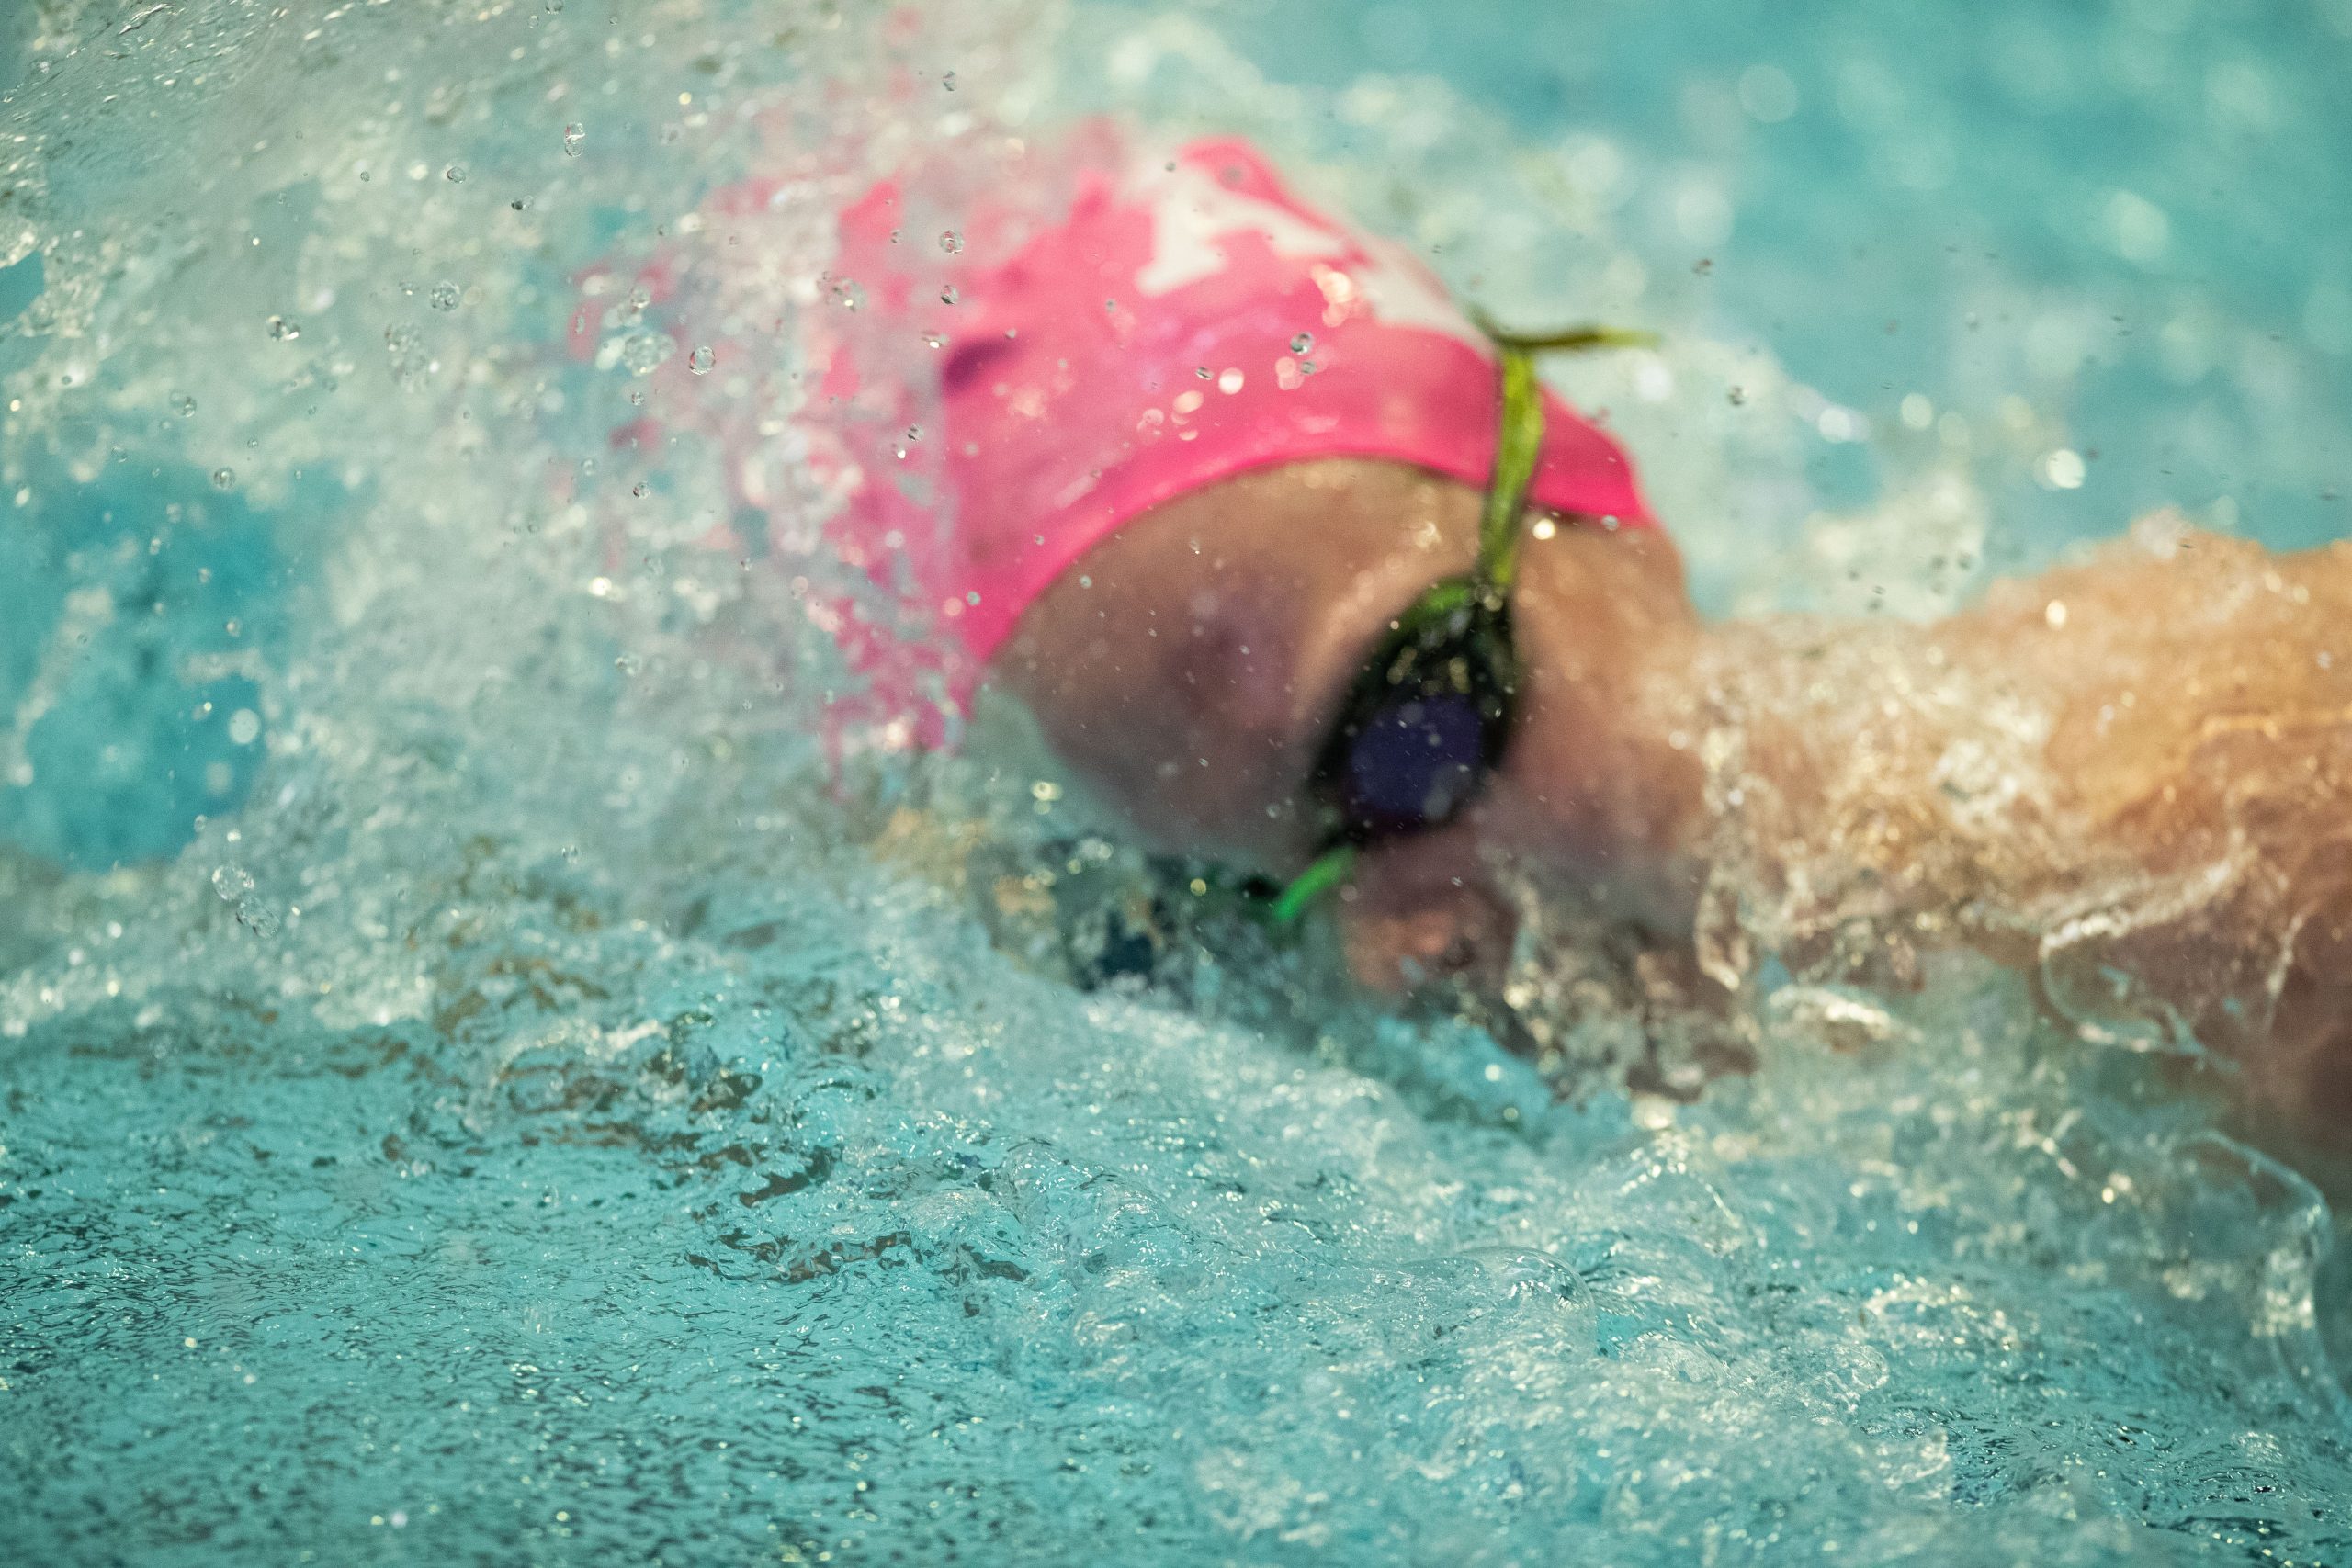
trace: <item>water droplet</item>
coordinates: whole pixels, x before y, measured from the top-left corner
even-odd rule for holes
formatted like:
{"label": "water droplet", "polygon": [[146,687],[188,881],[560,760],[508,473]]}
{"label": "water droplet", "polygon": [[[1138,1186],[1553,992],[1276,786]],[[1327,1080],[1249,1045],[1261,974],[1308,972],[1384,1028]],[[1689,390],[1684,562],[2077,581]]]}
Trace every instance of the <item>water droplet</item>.
{"label": "water droplet", "polygon": [[632,486],[631,492],[634,497],[643,499],[649,492],[649,485],[643,481],[639,481]]}
{"label": "water droplet", "polygon": [[569,157],[580,156],[587,132],[583,124],[575,121],[566,124],[562,133],[562,145],[565,155]]}
{"label": "water droplet", "polygon": [[1197,378],[1204,381],[1212,378],[1214,372],[1206,366],[1196,367],[1195,374]]}
{"label": "water droplet", "polygon": [[510,201],[510,208],[518,212],[526,210],[530,204],[530,199],[526,197],[517,197]]}
{"label": "water droplet", "polygon": [[449,281],[443,281],[434,286],[429,296],[429,302],[435,310],[444,311],[455,310],[460,302],[461,290],[458,285]]}
{"label": "water droplet", "polygon": [[958,253],[963,247],[962,238],[955,230],[950,229],[942,231],[938,243],[943,251],[951,254]]}
{"label": "water droplet", "polygon": [[454,164],[444,169],[444,177],[448,183],[457,184],[463,183],[468,176],[468,172],[464,165]]}
{"label": "water droplet", "polygon": [[277,912],[256,896],[254,879],[240,866],[232,863],[216,867],[209,877],[218,897],[232,906],[236,920],[259,936],[268,937],[277,933],[282,923]]}
{"label": "water droplet", "polygon": [[622,341],[618,356],[621,364],[634,375],[642,376],[650,374],[674,352],[674,344],[664,334],[652,332],[637,332],[629,334]]}
{"label": "water droplet", "polygon": [[1747,394],[1744,388],[1736,385],[1727,388],[1727,400],[1732,406],[1742,406],[1746,402]]}
{"label": "water droplet", "polygon": [[956,87],[956,73],[952,70],[944,73],[942,81],[943,87],[945,91],[954,92]]}
{"label": "water droplet", "polygon": [[950,305],[954,305],[957,303],[960,298],[958,290],[951,284],[943,288],[940,297],[942,302]]}
{"label": "water droplet", "polygon": [[688,359],[688,369],[696,376],[707,374],[715,365],[715,353],[709,345],[699,345],[692,350]]}
{"label": "water droplet", "polygon": [[423,350],[421,335],[417,328],[407,324],[396,324],[386,329],[385,343],[391,372],[397,383],[404,387],[413,387],[434,366]]}
{"label": "water droplet", "polygon": [[927,332],[922,335],[927,346],[936,349],[944,347],[948,340],[944,334]]}
{"label": "water droplet", "polygon": [[224,466],[214,470],[210,477],[215,488],[225,491],[232,488],[236,481],[236,475],[233,469]]}
{"label": "water droplet", "polygon": [[171,408],[183,418],[192,416],[198,409],[197,400],[191,396],[184,392],[175,392],[170,399]]}
{"label": "water droplet", "polygon": [[269,335],[273,340],[290,341],[300,338],[300,330],[299,324],[280,315],[273,314],[267,318],[266,325]]}
{"label": "water droplet", "polygon": [[2039,464],[2039,477],[2046,487],[2060,490],[2074,490],[2082,487],[2086,477],[2086,464],[2082,455],[2070,448],[2059,448],[2045,454]]}
{"label": "water droplet", "polygon": [[1786,73],[1770,64],[1750,65],[1737,79],[1736,96],[1741,105],[1758,123],[1772,124],[1786,120],[1795,113],[1801,103],[1798,88]]}
{"label": "water droplet", "polygon": [[921,425],[910,425],[906,433],[906,439],[910,442],[920,441],[922,434]]}
{"label": "water droplet", "polygon": [[1295,354],[1304,354],[1309,351],[1313,345],[1312,333],[1302,332],[1294,336],[1289,343],[1290,350]]}

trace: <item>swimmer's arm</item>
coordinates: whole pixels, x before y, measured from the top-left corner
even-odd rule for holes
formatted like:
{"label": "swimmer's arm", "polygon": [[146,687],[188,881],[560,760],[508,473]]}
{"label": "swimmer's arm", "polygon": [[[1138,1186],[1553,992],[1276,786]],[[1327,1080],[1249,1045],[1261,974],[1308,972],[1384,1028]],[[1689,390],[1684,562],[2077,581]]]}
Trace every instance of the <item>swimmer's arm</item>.
{"label": "swimmer's arm", "polygon": [[1924,631],[1792,635],[1787,625],[1729,628],[1714,657],[1739,666],[1734,689],[1755,716],[1724,728],[1742,750],[1711,784],[1718,801],[1745,781],[1749,795],[1708,829],[1719,870],[1768,888],[1766,924],[1803,964],[1883,974],[1926,942],[1964,941],[2031,970],[2055,1007],[2094,1028],[2110,1008],[2230,1051],[2246,1066],[2251,1100],[2307,1122],[2352,1113],[2352,543],[2287,556],[2157,521],[2084,564],[1996,587],[1980,605]]}

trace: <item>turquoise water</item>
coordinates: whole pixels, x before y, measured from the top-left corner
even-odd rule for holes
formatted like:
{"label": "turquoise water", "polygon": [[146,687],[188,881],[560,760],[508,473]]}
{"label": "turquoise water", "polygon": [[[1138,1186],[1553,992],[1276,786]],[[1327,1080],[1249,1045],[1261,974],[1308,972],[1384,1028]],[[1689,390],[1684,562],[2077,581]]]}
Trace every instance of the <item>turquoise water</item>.
{"label": "turquoise water", "polygon": [[[187,0],[164,8],[45,6],[7,22],[0,304],[0,1538],[26,1562],[2337,1561],[2352,1552],[2331,1208],[2302,1176],[2232,1140],[2153,1063],[2056,1037],[2009,977],[1954,962],[1912,998],[1757,998],[1762,1070],[1680,1106],[1623,1089],[1601,1026],[1543,1074],[1472,1018],[1382,1011],[1344,991],[1319,936],[1276,950],[1089,813],[1002,712],[953,761],[896,750],[801,608],[811,588],[856,592],[822,554],[789,379],[795,312],[821,307],[828,212],[917,142],[975,148],[1109,106],[1168,129],[1238,128],[1499,309],[1649,322],[1665,350],[1569,371],[1641,454],[1712,604],[1926,614],[2165,502],[2284,547],[2346,531],[2333,482],[2352,378],[2342,6],[1838,6],[1765,21],[1628,6],[1215,7],[565,5],[258,9]],[[698,379],[625,308],[591,323],[610,361],[566,348],[584,268],[681,250],[729,346]],[[725,181],[786,167],[806,184],[740,256],[681,220]],[[749,434],[777,465],[756,529],[721,479]],[[616,442],[650,387],[702,416]]]}

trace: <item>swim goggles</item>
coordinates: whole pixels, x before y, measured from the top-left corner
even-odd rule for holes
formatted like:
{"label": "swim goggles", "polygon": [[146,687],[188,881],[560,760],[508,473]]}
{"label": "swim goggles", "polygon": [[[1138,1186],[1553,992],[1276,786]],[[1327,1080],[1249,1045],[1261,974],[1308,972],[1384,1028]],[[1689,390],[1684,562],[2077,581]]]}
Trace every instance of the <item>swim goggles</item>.
{"label": "swim goggles", "polygon": [[1453,822],[1481,795],[1504,758],[1513,728],[1521,671],[1513,633],[1511,601],[1521,540],[1521,520],[1544,437],[1545,415],[1533,360],[1536,353],[1651,344],[1650,334],[1591,326],[1536,336],[1508,333],[1479,314],[1473,319],[1498,348],[1502,408],[1496,456],[1480,520],[1477,559],[1471,572],[1434,583],[1398,617],[1352,683],[1309,778],[1309,794],[1320,820],[1322,847],[1312,863],[1275,897],[1270,913],[1276,924],[1293,923],[1323,894],[1345,881],[1366,845],[1432,830]]}

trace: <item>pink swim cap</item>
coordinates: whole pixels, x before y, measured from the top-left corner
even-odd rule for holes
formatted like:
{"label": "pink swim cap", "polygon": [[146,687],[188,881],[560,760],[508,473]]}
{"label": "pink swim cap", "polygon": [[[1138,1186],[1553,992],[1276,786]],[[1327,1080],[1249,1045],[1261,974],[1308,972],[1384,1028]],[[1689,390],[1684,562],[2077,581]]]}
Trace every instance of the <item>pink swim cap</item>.
{"label": "pink swim cap", "polygon": [[[1067,215],[992,264],[956,266],[938,250],[960,238],[908,231],[900,185],[886,181],[842,215],[838,276],[861,289],[856,325],[830,348],[820,397],[874,408],[877,361],[905,363],[905,342],[931,343],[936,385],[887,400],[910,414],[928,405],[940,428],[910,438],[944,441],[944,495],[909,494],[887,471],[906,448],[857,454],[862,471],[831,533],[843,554],[878,574],[900,572],[969,656],[964,689],[1030,604],[1091,547],[1150,507],[1246,469],[1347,455],[1404,462],[1483,488],[1489,476],[1499,410],[1492,351],[1428,270],[1399,245],[1351,231],[1298,201],[1250,146],[1228,139],[1197,141],[1176,153],[1080,169]],[[1650,522],[1627,457],[1611,439],[1547,392],[1547,432],[1531,500],[1565,513],[1640,527]],[[985,235],[991,215],[973,211],[964,227]],[[876,333],[897,340],[876,354]]]}

